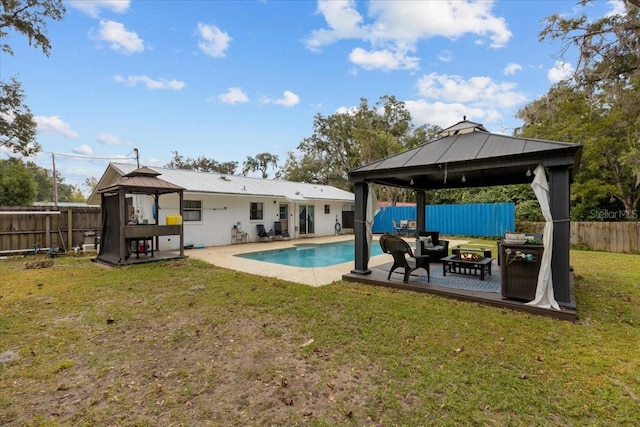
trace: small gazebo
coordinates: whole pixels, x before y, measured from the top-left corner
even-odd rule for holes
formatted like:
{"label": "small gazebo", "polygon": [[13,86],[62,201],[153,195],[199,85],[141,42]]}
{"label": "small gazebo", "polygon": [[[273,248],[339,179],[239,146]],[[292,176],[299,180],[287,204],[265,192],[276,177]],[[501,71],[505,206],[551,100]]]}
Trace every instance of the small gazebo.
{"label": "small gazebo", "polygon": [[355,187],[355,268],[344,279],[363,277],[371,273],[368,267],[368,251],[366,233],[366,204],[370,183],[413,189],[416,195],[417,207],[417,231],[425,231],[425,191],[435,189],[494,186],[529,183],[534,180],[533,171],[541,164],[549,178],[549,198],[554,227],[551,264],[553,288],[557,302],[564,307],[575,309],[575,303],[572,299],[569,257],[570,233],[570,186],[579,164],[583,145],[515,137],[488,132],[481,124],[464,120],[440,132],[439,138],[407,151],[375,162],[350,171],[349,176]]}
{"label": "small gazebo", "polygon": [[160,206],[159,199],[161,195],[179,193],[180,216],[183,214],[183,196],[184,188],[158,178],[160,174],[146,167],[141,167],[123,176],[123,180],[115,184],[98,190],[101,196],[102,216],[102,227],[100,248],[96,261],[117,265],[121,265],[140,262],[140,258],[131,256],[131,242],[146,241],[151,241],[151,257],[143,257],[142,261],[151,261],[170,258],[177,258],[177,255],[165,256],[156,255],[153,249],[154,241],[157,248],[157,236],[179,235],[179,257],[184,257],[183,230],[183,225],[159,225],[157,211],[155,217],[155,224],[140,224],[131,220],[129,211],[131,207],[127,202],[127,195],[150,195],[154,197],[155,207]]}

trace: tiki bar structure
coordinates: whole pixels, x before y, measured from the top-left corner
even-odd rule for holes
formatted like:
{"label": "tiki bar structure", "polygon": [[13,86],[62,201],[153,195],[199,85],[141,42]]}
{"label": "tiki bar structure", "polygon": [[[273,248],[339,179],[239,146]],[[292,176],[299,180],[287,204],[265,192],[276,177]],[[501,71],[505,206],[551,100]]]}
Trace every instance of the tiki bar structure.
{"label": "tiki bar structure", "polygon": [[[415,193],[417,205],[416,221],[418,233],[430,230],[425,214],[426,190],[499,186],[517,184],[533,184],[544,215],[546,204],[549,218],[545,218],[545,237],[548,241],[548,265],[540,267],[546,269],[548,289],[542,289],[539,278],[535,303],[513,302],[494,296],[480,297],[476,295],[465,297],[464,292],[450,292],[438,289],[433,293],[486,303],[497,306],[509,307],[555,317],[575,318],[576,301],[573,292],[573,276],[569,261],[570,239],[570,187],[580,161],[583,145],[522,138],[488,132],[482,124],[464,120],[442,131],[437,139],[410,150],[375,162],[350,171],[349,176],[355,187],[355,269],[342,277],[349,281],[419,290],[435,289],[431,284],[406,286],[399,280],[386,281],[386,275],[372,273],[368,266],[367,201],[372,184],[412,189]],[[538,180],[542,187],[540,197],[535,187]]]}

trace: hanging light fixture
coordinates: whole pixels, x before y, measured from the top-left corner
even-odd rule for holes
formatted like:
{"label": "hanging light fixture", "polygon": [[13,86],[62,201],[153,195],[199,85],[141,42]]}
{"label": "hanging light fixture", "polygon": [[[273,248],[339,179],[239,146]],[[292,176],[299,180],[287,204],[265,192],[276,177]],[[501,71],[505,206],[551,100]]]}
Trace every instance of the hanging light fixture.
{"label": "hanging light fixture", "polygon": [[464,173],[461,180],[464,184],[466,181],[466,177]]}
{"label": "hanging light fixture", "polygon": [[411,179],[410,181],[410,185],[414,186],[412,185],[414,185],[414,181],[412,177]]}
{"label": "hanging light fixture", "polygon": [[526,174],[527,177],[530,177],[532,174],[531,170],[532,169],[528,168]]}

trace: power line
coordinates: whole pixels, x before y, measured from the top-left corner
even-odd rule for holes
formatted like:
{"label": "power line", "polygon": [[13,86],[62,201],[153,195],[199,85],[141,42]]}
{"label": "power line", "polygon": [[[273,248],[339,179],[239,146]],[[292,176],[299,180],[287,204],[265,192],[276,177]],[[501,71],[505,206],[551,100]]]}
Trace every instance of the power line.
{"label": "power line", "polygon": [[40,150],[41,153],[45,153],[60,156],[75,158],[91,160],[130,160],[136,160],[136,158],[132,158],[128,157],[133,151],[125,156],[117,157],[104,157],[92,156],[72,154],[53,152],[44,150]]}

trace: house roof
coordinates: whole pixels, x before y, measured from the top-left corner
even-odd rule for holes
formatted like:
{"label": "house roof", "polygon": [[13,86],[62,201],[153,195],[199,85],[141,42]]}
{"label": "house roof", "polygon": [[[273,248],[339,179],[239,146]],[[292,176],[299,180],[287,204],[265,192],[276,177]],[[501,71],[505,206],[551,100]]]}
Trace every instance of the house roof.
{"label": "house roof", "polygon": [[[226,195],[240,195],[284,198],[293,201],[320,200],[336,200],[353,202],[355,198],[353,193],[331,186],[287,181],[271,180],[234,175],[155,167],[145,167],[152,173],[158,173],[160,178],[168,183],[185,189],[189,193],[206,193]],[[135,165],[116,163],[110,163],[98,184],[97,191],[120,183],[119,179],[137,169]],[[93,194],[88,200],[94,199]]]}
{"label": "house roof", "polygon": [[530,172],[540,163],[546,166],[566,166],[572,171],[579,163],[582,145],[578,144],[513,137],[489,132],[480,124],[464,120],[442,131],[439,138],[410,150],[352,170],[349,174],[352,182],[369,181],[387,185],[424,189],[490,186],[531,182]]}

